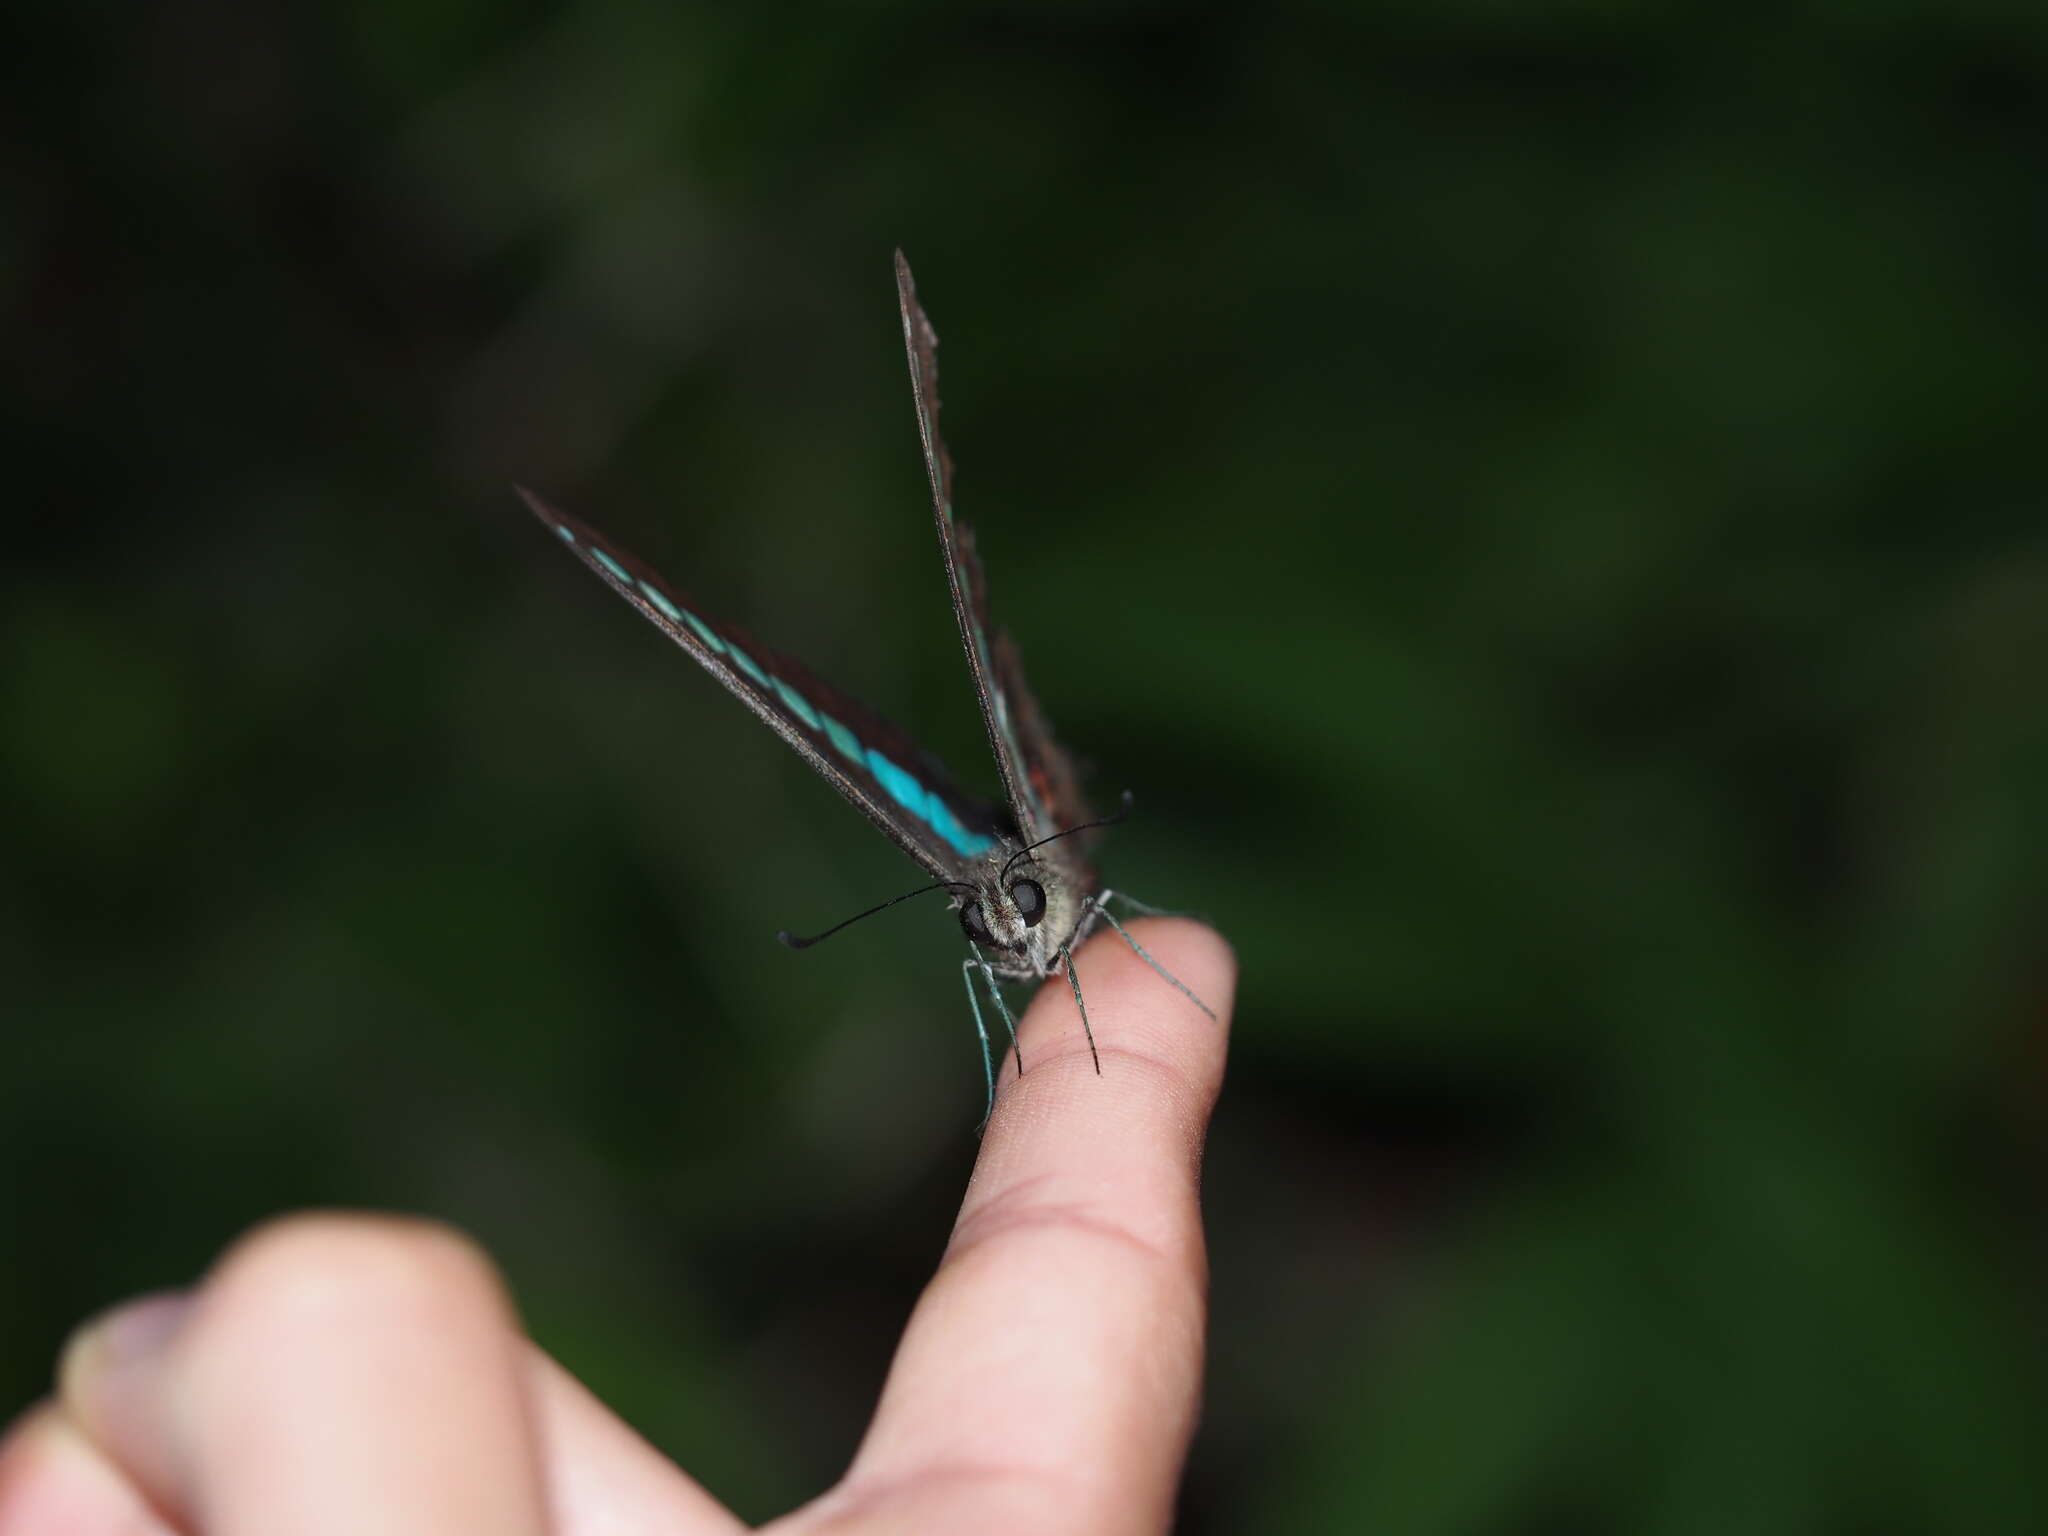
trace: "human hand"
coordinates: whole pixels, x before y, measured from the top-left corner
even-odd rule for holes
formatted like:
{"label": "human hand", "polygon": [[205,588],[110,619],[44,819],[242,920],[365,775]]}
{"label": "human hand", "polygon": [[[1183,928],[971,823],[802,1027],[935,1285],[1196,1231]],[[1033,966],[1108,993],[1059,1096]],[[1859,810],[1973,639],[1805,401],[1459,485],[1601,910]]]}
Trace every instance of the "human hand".
{"label": "human hand", "polygon": [[[65,1351],[54,1401],[33,1408],[0,1443],[0,1536],[303,1536],[480,1532],[495,1536],[681,1536],[740,1531],[745,1526],[525,1339],[488,1258],[457,1233],[406,1218],[316,1214],[284,1218],[238,1240],[193,1292],[129,1302],[83,1330]],[[1134,1533],[1166,1530],[1197,1405],[1204,1338],[1206,1271],[1196,1194],[1201,1149],[1223,1069],[1224,1034],[1110,934],[1082,948],[1078,970],[1103,1056],[1097,1079],[1066,983],[1043,986],[1020,1023],[1027,1072],[1006,1074],[949,1247],[906,1328],[868,1433],[838,1486],[767,1528],[784,1536],[863,1532]],[[1227,1019],[1235,964],[1215,935],[1189,922],[1132,924],[1149,951]]]}

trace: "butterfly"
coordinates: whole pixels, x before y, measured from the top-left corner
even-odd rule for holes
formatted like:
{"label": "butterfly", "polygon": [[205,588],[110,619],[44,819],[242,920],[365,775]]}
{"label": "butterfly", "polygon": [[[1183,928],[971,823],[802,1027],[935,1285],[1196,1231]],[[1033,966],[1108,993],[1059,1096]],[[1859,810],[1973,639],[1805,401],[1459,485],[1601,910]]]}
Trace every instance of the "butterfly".
{"label": "butterfly", "polygon": [[939,433],[935,334],[918,301],[910,267],[898,250],[894,270],[923,453],[952,603],[1004,794],[1001,806],[962,790],[941,764],[886,720],[843,694],[794,659],[761,647],[744,629],[712,618],[645,564],[521,486],[518,491],[529,507],[583,562],[711,674],[932,877],[932,881],[809,938],[778,935],[791,948],[805,948],[857,920],[926,892],[946,890],[971,951],[962,966],[992,1104],[994,1067],[974,982],[979,973],[1015,1044],[1015,1023],[998,984],[1067,977],[1098,1075],[1102,1069],[1073,962],[1073,950],[1103,921],[1160,975],[1213,1018],[1214,1012],[1153,958],[1107,909],[1113,898],[1144,912],[1153,910],[1100,884],[1082,837],[1123,817],[1095,818],[1083,797],[1074,763],[1056,741],[1026,681],[1016,647],[988,618],[986,586],[970,528],[954,518],[951,461]]}

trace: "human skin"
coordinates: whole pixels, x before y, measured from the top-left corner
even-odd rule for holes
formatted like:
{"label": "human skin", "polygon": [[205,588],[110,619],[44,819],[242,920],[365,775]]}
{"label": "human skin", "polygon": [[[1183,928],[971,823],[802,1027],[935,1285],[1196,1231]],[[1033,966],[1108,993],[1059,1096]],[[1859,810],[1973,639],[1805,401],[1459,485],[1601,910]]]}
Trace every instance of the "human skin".
{"label": "human skin", "polygon": [[[65,1349],[53,1398],[30,1409],[0,1443],[0,1536],[421,1536],[473,1531],[508,1536],[693,1536],[747,1529],[712,1495],[638,1436],[522,1334],[508,1292],[486,1254],[454,1230],[406,1217],[314,1213],[279,1218],[236,1240],[195,1288],[124,1304],[82,1328]],[[821,1497],[765,1527],[781,1536],[920,1531],[1080,1535],[1166,1531],[1199,1399],[1206,1314],[1206,1265],[1197,1196],[1202,1146],[1222,1075],[1226,1034],[1110,934],[1082,948],[1077,965],[1103,1061],[1098,1079],[1065,981],[1043,986],[1019,1024],[1026,1073],[1008,1064],[953,1235],[903,1334],[872,1422],[845,1476]],[[1192,922],[1159,919],[1130,924],[1139,942],[1228,1021],[1235,962],[1219,937]]]}

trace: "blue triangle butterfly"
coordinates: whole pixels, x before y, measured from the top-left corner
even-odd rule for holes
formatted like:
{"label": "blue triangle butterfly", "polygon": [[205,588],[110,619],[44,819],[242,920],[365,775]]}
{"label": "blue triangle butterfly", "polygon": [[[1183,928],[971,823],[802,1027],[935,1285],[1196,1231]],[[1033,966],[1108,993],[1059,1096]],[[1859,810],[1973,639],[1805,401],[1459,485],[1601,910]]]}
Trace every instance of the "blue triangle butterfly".
{"label": "blue triangle butterfly", "polygon": [[[1098,1074],[1101,1069],[1071,953],[1101,920],[1109,924],[1152,968],[1209,1014],[1213,1011],[1151,957],[1107,909],[1112,898],[1150,910],[1102,885],[1076,835],[1109,824],[1090,815],[1072,762],[1056,742],[1024,678],[1016,648],[987,618],[986,588],[970,530],[953,517],[950,458],[939,435],[935,333],[918,302],[910,270],[900,250],[895,257],[898,296],[923,449],[952,603],[1006,799],[1003,808],[961,790],[938,761],[882,718],[840,693],[797,661],[761,647],[743,629],[713,619],[649,567],[521,487],[520,494],[537,516],[600,577],[690,655],[934,878],[934,882],[859,915],[932,890],[947,889],[971,952],[963,967],[992,1101],[994,1070],[973,977],[979,972],[1015,1044],[1015,1024],[997,983],[1068,977]],[[807,940],[779,935],[792,948],[805,948],[845,923]]]}

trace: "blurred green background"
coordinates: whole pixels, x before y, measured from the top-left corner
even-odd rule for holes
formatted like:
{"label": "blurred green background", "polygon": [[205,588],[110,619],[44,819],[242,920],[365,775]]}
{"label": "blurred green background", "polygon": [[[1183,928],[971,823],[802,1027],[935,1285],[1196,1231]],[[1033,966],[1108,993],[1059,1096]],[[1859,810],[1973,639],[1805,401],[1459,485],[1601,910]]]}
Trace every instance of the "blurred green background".
{"label": "blurred green background", "polygon": [[901,4],[826,10],[380,1],[326,12],[215,1],[18,12],[1,181],[12,514],[0,588],[1,1411],[39,1394],[66,1328],[126,1292],[188,1279],[251,1220],[323,1202],[437,1213],[494,1249],[538,1338],[744,1514],[762,1519],[822,1488],[845,1463],[973,1157],[982,1088],[948,920],[910,906],[801,957],[773,943],[905,887],[912,867],[536,528],[506,487],[528,481],[989,780],[929,523],[888,264],[902,244],[939,330],[960,504],[1061,734],[1141,808],[1102,851],[1117,886],[1214,914],[1245,968],[1230,1083],[1213,1142],[1214,1370],[1183,1503],[1187,1532],[1973,1532],[2048,1528],[2041,1296],[2048,1031],[2048,560],[2041,378],[2048,355],[2048,21],[2019,4],[1761,8],[1700,27],[1617,8]]}

